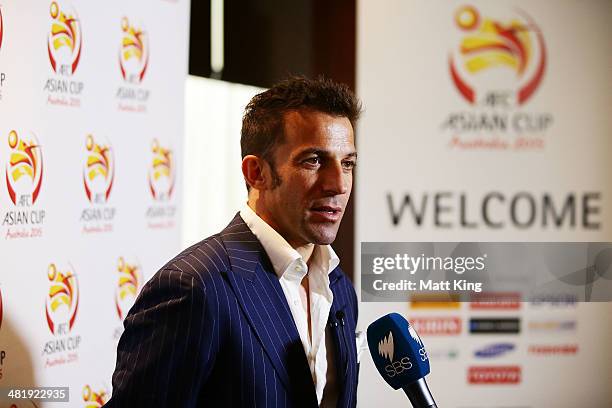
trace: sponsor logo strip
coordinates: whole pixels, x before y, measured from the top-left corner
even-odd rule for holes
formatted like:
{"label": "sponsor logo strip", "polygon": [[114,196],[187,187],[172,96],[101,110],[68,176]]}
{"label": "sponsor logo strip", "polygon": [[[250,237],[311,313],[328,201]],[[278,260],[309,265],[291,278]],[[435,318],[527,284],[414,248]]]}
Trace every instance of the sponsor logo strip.
{"label": "sponsor logo strip", "polygon": [[515,345],[511,343],[495,343],[497,344],[492,344],[479,349],[474,352],[475,357],[482,358],[489,358],[501,356],[515,349]]}
{"label": "sponsor logo strip", "polygon": [[558,345],[530,345],[528,349],[530,354],[545,355],[573,355],[577,354],[578,350],[578,344],[560,344]]}
{"label": "sponsor logo strip", "polygon": [[415,330],[422,335],[457,335],[461,333],[462,320],[457,317],[438,317],[422,318],[415,318],[410,321]]}
{"label": "sponsor logo strip", "polygon": [[496,333],[511,334],[518,334],[520,331],[520,319],[516,318],[472,318],[469,325],[470,333],[481,334],[492,334]]}
{"label": "sponsor logo strip", "polygon": [[471,299],[470,308],[476,310],[515,310],[520,308],[520,302],[521,298],[520,293],[514,292],[484,292],[480,293],[476,293],[472,294]]}
{"label": "sponsor logo strip", "polygon": [[468,368],[468,382],[471,384],[519,384],[521,381],[521,366],[473,366]]}

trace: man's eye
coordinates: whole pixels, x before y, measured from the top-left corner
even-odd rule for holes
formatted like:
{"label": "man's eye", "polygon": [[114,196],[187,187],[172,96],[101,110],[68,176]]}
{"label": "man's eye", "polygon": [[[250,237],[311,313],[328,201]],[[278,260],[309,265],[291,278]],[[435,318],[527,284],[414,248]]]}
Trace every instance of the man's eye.
{"label": "man's eye", "polygon": [[343,163],[342,161],[343,168],[349,170],[353,169],[356,165],[357,164],[353,161],[344,161]]}
{"label": "man's eye", "polygon": [[303,162],[303,163],[311,165],[317,165],[321,163],[321,159],[318,157],[310,157],[312,158],[305,159]]}

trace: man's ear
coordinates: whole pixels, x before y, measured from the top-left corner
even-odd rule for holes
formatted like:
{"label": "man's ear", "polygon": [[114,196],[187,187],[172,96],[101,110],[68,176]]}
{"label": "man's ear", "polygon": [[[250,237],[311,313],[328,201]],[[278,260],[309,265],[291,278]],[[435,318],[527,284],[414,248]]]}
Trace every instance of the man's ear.
{"label": "man's ear", "polygon": [[259,190],[263,190],[267,188],[270,180],[269,173],[269,165],[262,159],[254,155],[246,155],[242,161],[242,173],[247,184],[252,188]]}

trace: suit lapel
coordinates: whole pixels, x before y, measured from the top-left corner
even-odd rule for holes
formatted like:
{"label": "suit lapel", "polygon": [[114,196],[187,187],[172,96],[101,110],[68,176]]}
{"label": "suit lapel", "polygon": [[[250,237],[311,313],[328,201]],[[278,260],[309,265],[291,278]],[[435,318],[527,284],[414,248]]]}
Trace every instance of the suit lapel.
{"label": "suit lapel", "polygon": [[305,353],[294,321],[282,289],[268,257],[260,243],[238,214],[220,235],[229,256],[231,269],[228,273],[229,282],[246,317],[283,383],[291,395],[299,397],[304,406],[317,405],[316,393]]}
{"label": "suit lapel", "polygon": [[342,273],[338,267],[330,275],[330,285],[333,295],[333,301],[328,321],[332,329],[331,331],[333,335],[336,348],[335,358],[336,364],[336,372],[339,389],[339,396],[343,395],[345,388],[345,382],[348,371],[348,359],[345,328],[341,320],[346,321],[346,301],[337,283],[340,274]]}

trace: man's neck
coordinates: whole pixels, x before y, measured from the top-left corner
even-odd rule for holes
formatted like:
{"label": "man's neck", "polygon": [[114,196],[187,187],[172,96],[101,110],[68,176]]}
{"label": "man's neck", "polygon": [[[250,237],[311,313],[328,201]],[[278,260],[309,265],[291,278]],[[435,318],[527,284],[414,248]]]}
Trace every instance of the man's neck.
{"label": "man's neck", "polygon": [[[298,245],[286,239],[286,237],[282,237],[287,240],[288,244],[296,250],[300,254],[302,258],[308,265],[314,251],[315,245],[311,243],[304,244],[302,245]],[[266,218],[261,212],[257,210],[257,198],[252,197],[250,196],[247,202],[247,204],[253,211],[258,216],[271,227],[277,231],[280,235],[280,233],[275,226],[268,220]]]}

